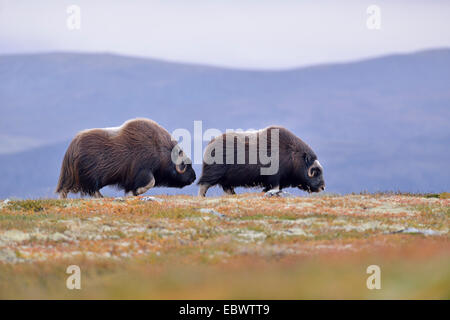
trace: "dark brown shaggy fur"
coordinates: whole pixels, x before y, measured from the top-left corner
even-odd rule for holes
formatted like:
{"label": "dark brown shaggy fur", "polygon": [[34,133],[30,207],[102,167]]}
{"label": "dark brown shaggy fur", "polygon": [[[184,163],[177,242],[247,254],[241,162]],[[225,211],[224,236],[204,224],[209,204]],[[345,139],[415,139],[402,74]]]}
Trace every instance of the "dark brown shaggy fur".
{"label": "dark brown shaggy fur", "polygon": [[[324,181],[320,164],[316,162],[317,156],[308,145],[288,130],[282,127],[272,126],[256,132],[231,133],[227,133],[213,139],[209,144],[206,150],[205,155],[210,152],[214,155],[217,144],[220,148],[220,139],[223,146],[223,164],[214,163],[209,165],[203,160],[202,174],[198,183],[200,187],[199,195],[204,196],[208,188],[215,185],[220,185],[227,194],[234,194],[234,187],[263,187],[265,192],[271,189],[281,189],[287,187],[296,187],[311,192],[317,192],[323,190],[324,186]],[[259,156],[259,152],[261,137],[267,137],[268,149],[267,155],[271,155],[271,135],[274,129],[279,130],[279,170],[275,174],[269,175],[261,175],[261,167],[267,167],[270,165],[262,165]],[[256,148],[258,155],[256,164],[249,164],[249,152],[250,140],[248,137],[252,135],[256,135]],[[240,140],[245,142],[245,164],[237,164],[237,139],[231,135],[238,135]],[[234,149],[228,152],[234,152],[234,164],[226,164],[226,157],[227,152],[226,143],[227,139],[234,139]],[[309,168],[311,176],[307,176]]]}
{"label": "dark brown shaggy fur", "polygon": [[176,144],[166,130],[155,122],[148,119],[135,119],[125,122],[121,127],[106,129],[93,129],[82,131],[72,140],[65,154],[56,191],[62,197],[66,197],[69,192],[77,193],[79,192],[83,195],[102,195],[98,192],[103,186],[114,185],[136,195],[149,186],[153,187],[152,182],[154,178],[154,186],[182,187],[195,181],[195,173],[188,158],[181,165],[185,170],[184,174],[177,172],[175,164],[171,161],[171,153]]}

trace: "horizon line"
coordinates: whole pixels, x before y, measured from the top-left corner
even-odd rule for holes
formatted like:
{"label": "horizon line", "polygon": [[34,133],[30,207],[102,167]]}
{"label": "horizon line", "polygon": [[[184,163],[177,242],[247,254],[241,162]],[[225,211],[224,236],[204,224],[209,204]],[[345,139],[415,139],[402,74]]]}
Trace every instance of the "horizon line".
{"label": "horizon line", "polygon": [[421,54],[429,52],[444,51],[449,51],[450,47],[432,47],[410,51],[397,51],[380,55],[368,56],[350,60],[342,60],[304,65],[277,68],[263,67],[259,68],[251,67],[237,67],[228,65],[194,62],[190,61],[174,60],[141,55],[133,55],[110,51],[81,51],[75,50],[71,51],[65,50],[49,50],[26,52],[0,53],[0,57],[26,56],[49,55],[71,55],[107,55],[125,58],[148,60],[158,62],[188,66],[220,69],[232,71],[266,72],[287,72],[296,70],[330,66],[335,65],[342,65],[358,63],[396,56],[404,56]]}

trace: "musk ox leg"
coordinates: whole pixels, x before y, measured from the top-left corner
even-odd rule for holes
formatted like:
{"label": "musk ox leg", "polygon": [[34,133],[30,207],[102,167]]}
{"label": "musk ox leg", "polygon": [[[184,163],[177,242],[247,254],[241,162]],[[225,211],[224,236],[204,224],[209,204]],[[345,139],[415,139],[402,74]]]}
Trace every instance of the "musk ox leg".
{"label": "musk ox leg", "polygon": [[208,184],[201,184],[199,188],[198,196],[203,197],[205,197],[207,191],[211,186]]}
{"label": "musk ox leg", "polygon": [[266,186],[265,188],[264,186],[263,192],[266,192],[264,193],[271,191],[279,191],[282,189],[279,186],[275,187],[271,188],[273,187]]}
{"label": "musk ox leg", "polygon": [[68,192],[66,191],[61,191],[59,194],[59,199],[66,199],[68,194]]}
{"label": "musk ox leg", "polygon": [[99,198],[103,198],[103,195],[99,192],[101,191],[97,191],[94,193],[94,197]]}
{"label": "musk ox leg", "polygon": [[284,196],[285,193],[281,190],[283,189],[278,186],[269,190],[265,193],[265,197],[271,197],[275,196],[278,197]]}
{"label": "musk ox leg", "polygon": [[222,186],[223,190],[226,193],[224,194],[230,195],[234,195],[236,194],[233,187],[227,186]]}
{"label": "musk ox leg", "polygon": [[154,177],[152,173],[150,171],[148,174],[147,172],[146,184],[143,186],[139,187],[135,190],[133,192],[134,195],[137,196],[143,194],[149,190],[150,189],[154,187],[156,182]]}
{"label": "musk ox leg", "polygon": [[268,187],[265,187],[263,191],[263,192],[270,193],[278,193],[282,190],[281,189],[279,186],[276,186],[272,188]]}

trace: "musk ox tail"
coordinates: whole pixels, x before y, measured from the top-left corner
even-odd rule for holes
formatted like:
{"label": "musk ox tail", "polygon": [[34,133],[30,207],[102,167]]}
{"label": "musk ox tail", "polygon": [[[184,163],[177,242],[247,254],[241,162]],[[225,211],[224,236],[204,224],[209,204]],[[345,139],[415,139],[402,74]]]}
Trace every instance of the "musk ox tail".
{"label": "musk ox tail", "polygon": [[75,157],[78,153],[78,146],[77,139],[74,139],[69,146],[66,152],[62,164],[58,184],[56,189],[56,193],[60,195],[61,198],[66,198],[68,193],[71,192],[75,193],[79,191],[79,180],[77,168],[75,168],[76,164]]}

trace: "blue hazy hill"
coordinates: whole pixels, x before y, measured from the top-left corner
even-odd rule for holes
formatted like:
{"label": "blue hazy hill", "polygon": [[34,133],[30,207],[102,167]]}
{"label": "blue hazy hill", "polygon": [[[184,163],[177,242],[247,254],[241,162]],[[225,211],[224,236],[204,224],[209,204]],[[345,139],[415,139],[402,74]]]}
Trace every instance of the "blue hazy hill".
{"label": "blue hazy hill", "polygon": [[[349,192],[391,190],[418,192],[449,191],[450,135],[450,49],[439,49],[403,55],[393,55],[350,63],[325,65],[278,71],[236,70],[105,54],[56,53],[0,56],[0,138],[7,135],[10,143],[17,137],[18,144],[26,138],[38,141],[41,147],[23,147],[24,151],[0,155],[0,198],[11,196],[27,197],[52,196],[57,180],[61,160],[69,141],[77,131],[87,128],[116,126],[131,118],[140,117],[152,118],[171,132],[177,128],[185,128],[193,132],[193,120],[203,120],[203,128],[234,129],[262,128],[272,124],[284,125],[312,146],[325,168],[327,191],[344,193]],[[191,193],[197,188],[191,187],[177,191]],[[168,189],[161,189],[157,192],[173,192]]]}

